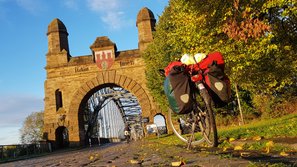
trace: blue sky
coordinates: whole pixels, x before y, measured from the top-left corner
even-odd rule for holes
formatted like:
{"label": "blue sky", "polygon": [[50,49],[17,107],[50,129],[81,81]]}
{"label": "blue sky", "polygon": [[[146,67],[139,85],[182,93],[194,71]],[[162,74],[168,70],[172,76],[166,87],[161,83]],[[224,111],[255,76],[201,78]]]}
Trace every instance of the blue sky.
{"label": "blue sky", "polygon": [[142,7],[147,7],[154,13],[156,20],[160,16],[168,4],[168,0],[0,0],[0,103],[0,145],[5,144],[14,144],[19,143],[19,131],[25,118],[33,112],[44,110],[44,82],[46,78],[46,72],[44,68],[46,63],[47,43],[47,38],[46,34],[48,25],[53,19],[58,18],[64,23],[69,34],[68,38],[70,53],[72,56],[91,55],[90,46],[98,36],[107,36],[117,45],[118,51],[125,50],[136,49],[138,41],[136,22],[136,18],[139,11]]}

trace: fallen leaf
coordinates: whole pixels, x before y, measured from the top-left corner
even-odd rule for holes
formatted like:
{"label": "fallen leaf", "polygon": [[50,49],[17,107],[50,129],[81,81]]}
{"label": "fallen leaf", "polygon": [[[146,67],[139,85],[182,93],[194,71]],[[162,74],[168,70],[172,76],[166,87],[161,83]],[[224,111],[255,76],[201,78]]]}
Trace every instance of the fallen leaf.
{"label": "fallen leaf", "polygon": [[223,151],[227,151],[227,149],[229,148],[225,147],[224,146]]}
{"label": "fallen leaf", "polygon": [[248,152],[243,152],[239,154],[242,156],[240,157],[249,157],[250,155],[250,153]]}
{"label": "fallen leaf", "polygon": [[267,147],[266,149],[266,153],[270,153],[270,147]]}
{"label": "fallen leaf", "polygon": [[89,160],[93,160],[94,158],[95,157],[91,156],[90,155]]}
{"label": "fallen leaf", "polygon": [[269,141],[266,143],[266,147],[273,147],[274,146],[274,142],[273,141]]}
{"label": "fallen leaf", "polygon": [[235,140],[235,138],[229,138],[229,142],[231,142]]}
{"label": "fallen leaf", "polygon": [[185,164],[185,163],[181,161],[176,161],[178,162],[172,162],[172,166],[176,166],[175,167],[177,166],[178,167]]}
{"label": "fallen leaf", "polygon": [[284,156],[289,156],[289,154],[283,151],[279,153],[281,154],[279,155]]}
{"label": "fallen leaf", "polygon": [[265,144],[266,146],[266,153],[270,153],[270,148],[272,148],[274,144],[274,142],[273,141],[269,141]]}
{"label": "fallen leaf", "polygon": [[137,160],[130,160],[130,163],[133,164],[140,164],[141,162]]}
{"label": "fallen leaf", "polygon": [[236,146],[235,145],[234,150],[242,150],[243,149],[242,146]]}
{"label": "fallen leaf", "polygon": [[258,141],[262,139],[262,137],[260,136],[255,136],[251,139]]}

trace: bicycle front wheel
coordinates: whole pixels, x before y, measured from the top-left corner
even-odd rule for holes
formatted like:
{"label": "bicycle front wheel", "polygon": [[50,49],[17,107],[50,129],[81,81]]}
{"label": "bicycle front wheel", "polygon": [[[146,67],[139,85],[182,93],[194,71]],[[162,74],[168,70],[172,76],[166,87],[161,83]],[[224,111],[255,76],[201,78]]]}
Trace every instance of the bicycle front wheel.
{"label": "bicycle front wheel", "polygon": [[193,111],[187,114],[183,114],[179,115],[175,113],[170,109],[169,108],[168,115],[169,123],[175,135],[182,141],[189,144],[189,146],[192,145],[196,145],[201,144],[205,140],[203,135],[201,135],[201,130],[200,126],[198,122],[199,122],[197,115]]}

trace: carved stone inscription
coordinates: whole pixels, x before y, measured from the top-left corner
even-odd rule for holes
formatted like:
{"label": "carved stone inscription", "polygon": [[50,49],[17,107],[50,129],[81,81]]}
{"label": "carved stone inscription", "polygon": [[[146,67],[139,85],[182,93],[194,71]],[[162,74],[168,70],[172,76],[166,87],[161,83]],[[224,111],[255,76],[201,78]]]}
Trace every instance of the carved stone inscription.
{"label": "carved stone inscription", "polygon": [[132,60],[127,60],[123,61],[120,61],[120,65],[121,67],[126,66],[134,65],[134,61]]}
{"label": "carved stone inscription", "polygon": [[83,67],[79,66],[81,67],[77,66],[79,67],[75,67],[75,73],[82,72],[84,72],[89,71],[89,67]]}

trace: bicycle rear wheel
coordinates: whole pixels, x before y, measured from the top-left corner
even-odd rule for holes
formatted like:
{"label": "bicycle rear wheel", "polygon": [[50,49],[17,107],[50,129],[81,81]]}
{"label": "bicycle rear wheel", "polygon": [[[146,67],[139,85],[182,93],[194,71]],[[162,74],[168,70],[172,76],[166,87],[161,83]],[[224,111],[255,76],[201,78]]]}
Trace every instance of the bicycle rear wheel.
{"label": "bicycle rear wheel", "polygon": [[201,144],[205,140],[203,135],[201,135],[201,129],[198,123],[199,122],[198,119],[197,115],[193,111],[187,114],[179,114],[181,115],[175,114],[170,108],[168,112],[168,117],[170,125],[175,135],[182,141],[189,144],[189,146],[192,145],[196,145]]}
{"label": "bicycle rear wheel", "polygon": [[170,125],[173,131],[178,138],[184,142],[188,143],[189,145],[187,146],[194,145],[198,145],[204,142],[204,141],[211,147],[217,147],[218,143],[217,128],[216,129],[215,117],[211,106],[210,104],[207,108],[207,104],[204,104],[206,105],[200,107],[197,105],[196,109],[187,114],[183,114],[179,115],[174,113],[170,108],[168,112],[168,117]]}
{"label": "bicycle rear wheel", "polygon": [[213,147],[217,147],[218,145],[218,140],[217,129],[216,125],[215,116],[213,108],[214,107],[213,102],[211,98],[208,93],[204,90],[204,91],[201,95],[201,96],[203,99],[203,106],[197,107],[198,111],[197,111],[199,119],[199,125],[201,129],[201,132],[205,140],[209,146]]}
{"label": "bicycle rear wheel", "polygon": [[201,132],[207,144],[211,147],[217,147],[218,145],[218,141],[217,130],[215,121],[215,117],[212,108],[207,108],[207,107],[204,109],[197,108],[201,111],[198,111],[199,126],[201,130]]}

